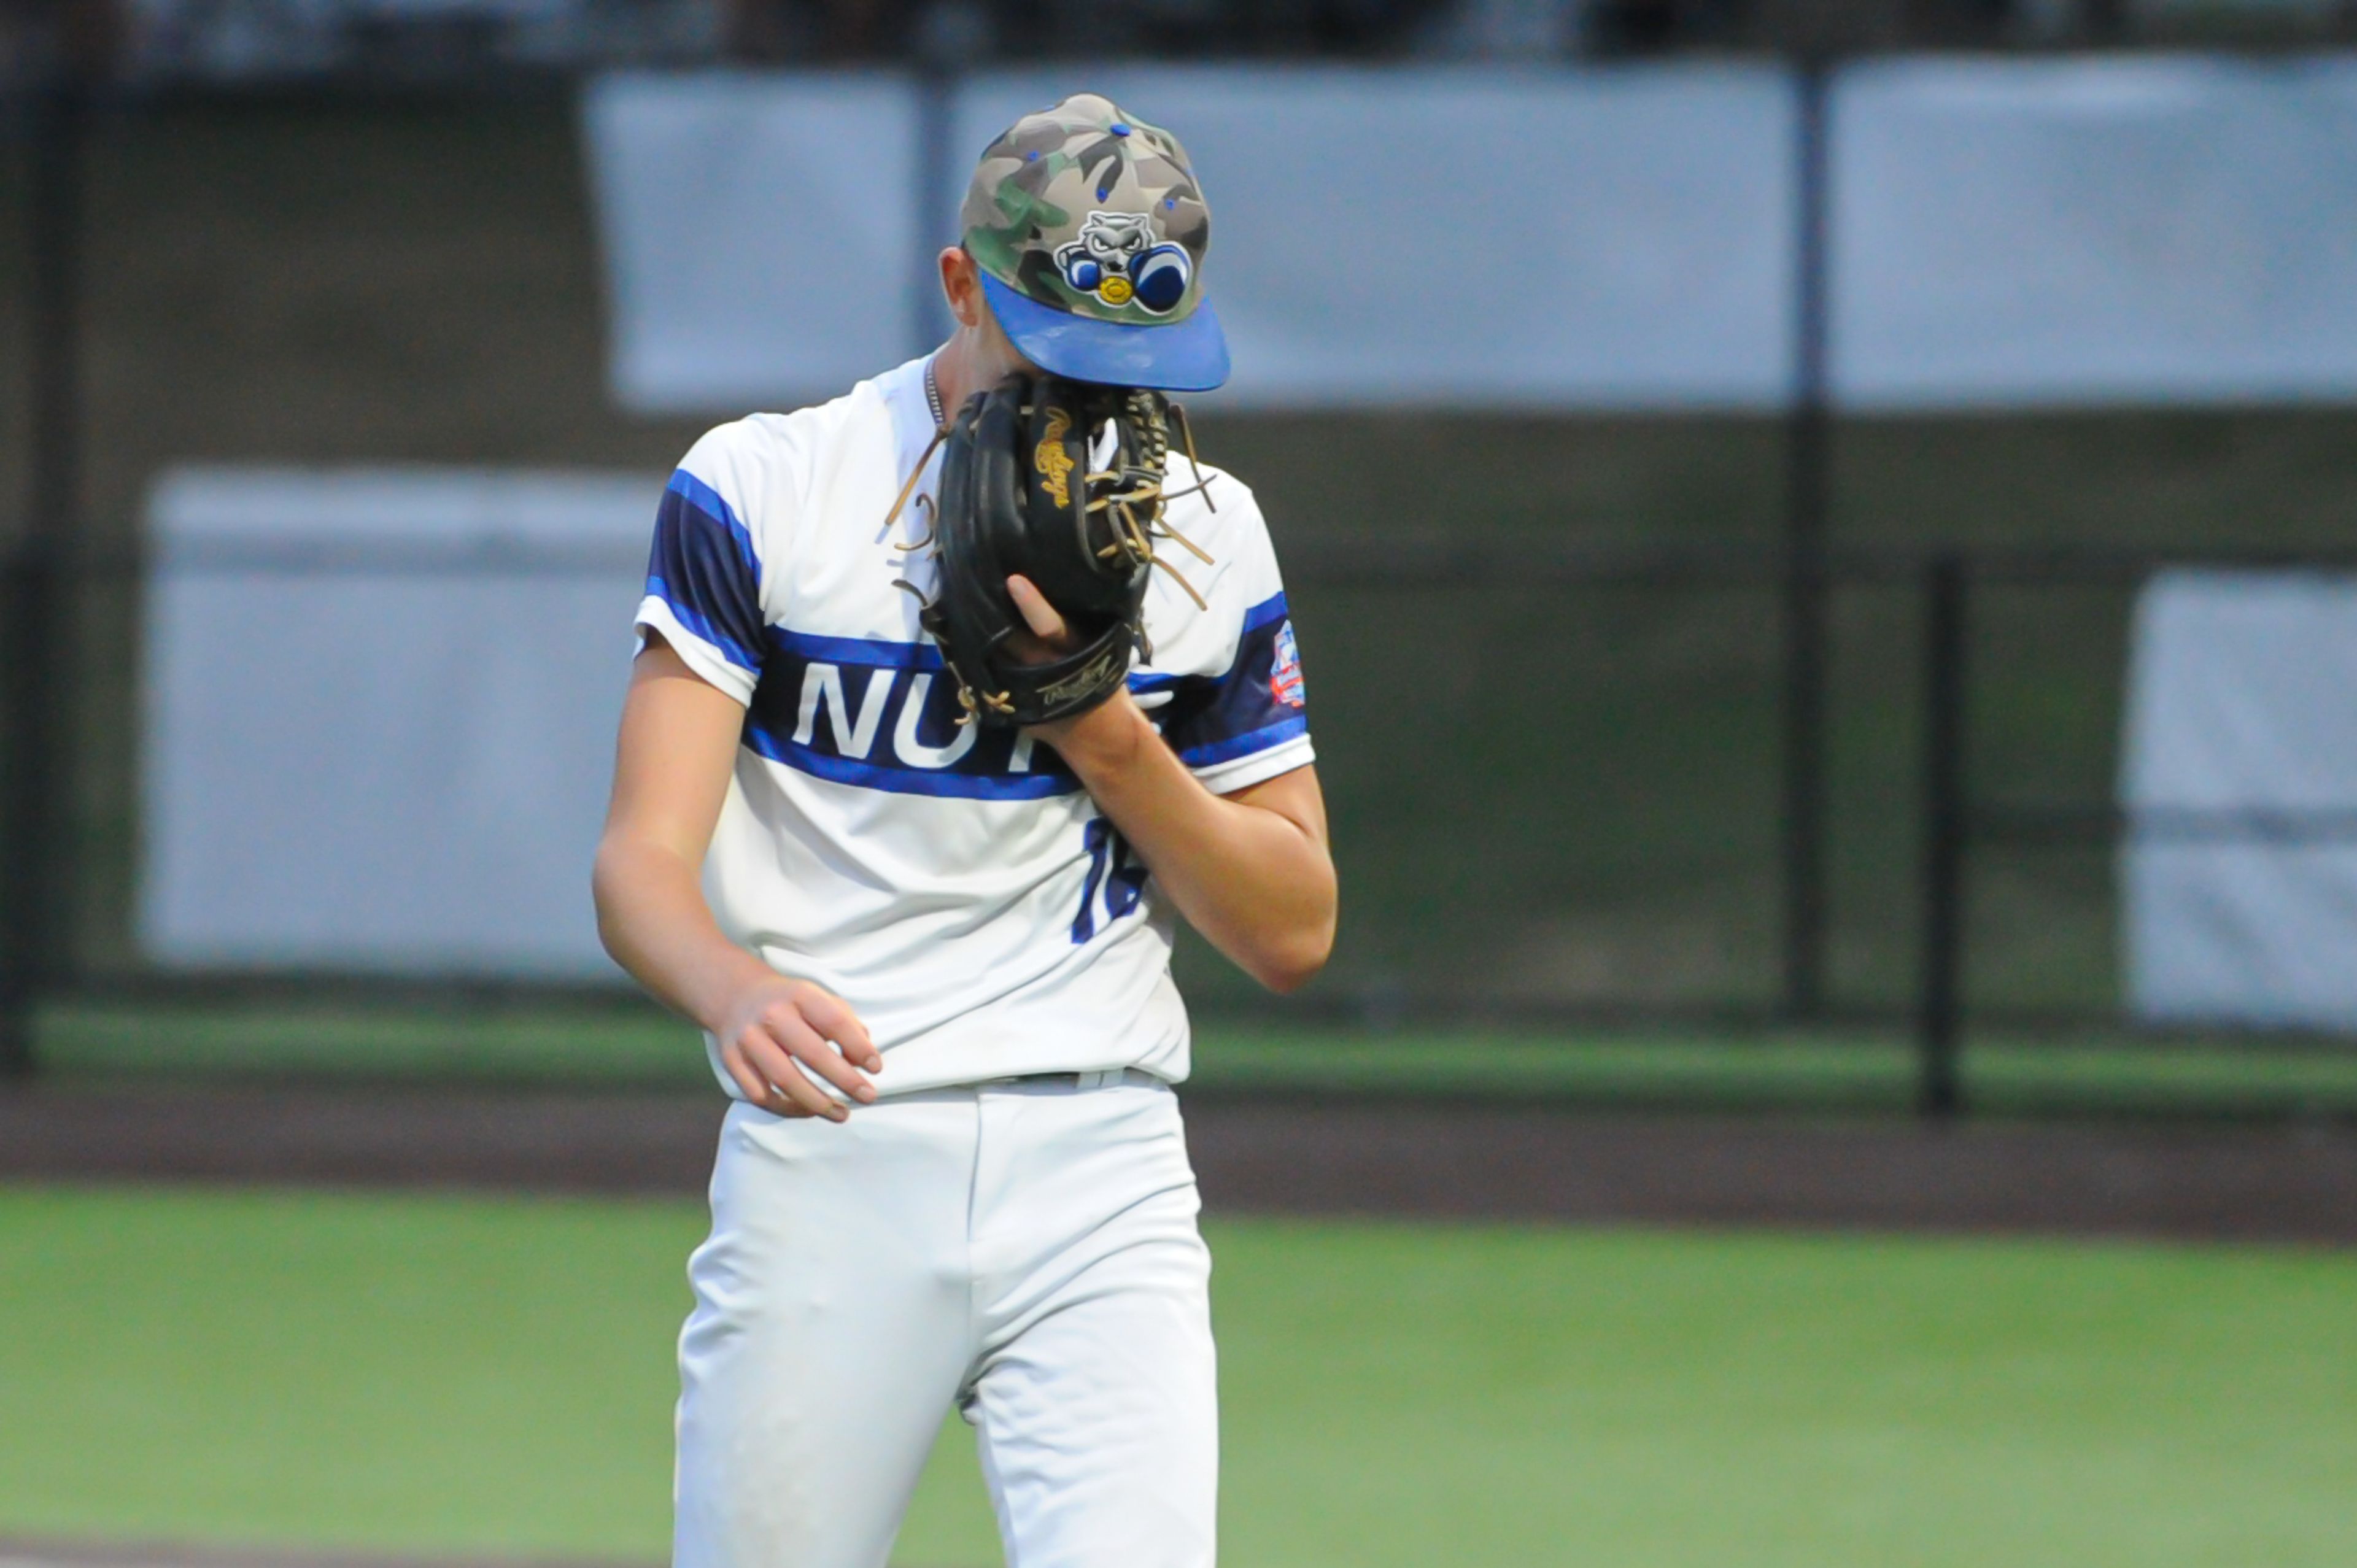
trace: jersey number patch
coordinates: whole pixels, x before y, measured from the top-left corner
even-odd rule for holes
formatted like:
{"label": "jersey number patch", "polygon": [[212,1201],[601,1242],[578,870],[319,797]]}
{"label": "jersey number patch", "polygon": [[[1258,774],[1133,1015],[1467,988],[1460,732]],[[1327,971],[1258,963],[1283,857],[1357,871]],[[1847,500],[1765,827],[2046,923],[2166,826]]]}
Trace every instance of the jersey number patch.
{"label": "jersey number patch", "polygon": [[1128,843],[1106,819],[1095,817],[1085,825],[1083,845],[1091,860],[1080,906],[1071,926],[1071,940],[1075,946],[1088,942],[1097,931],[1096,908],[1101,895],[1107,926],[1136,908],[1149,871],[1135,856]]}

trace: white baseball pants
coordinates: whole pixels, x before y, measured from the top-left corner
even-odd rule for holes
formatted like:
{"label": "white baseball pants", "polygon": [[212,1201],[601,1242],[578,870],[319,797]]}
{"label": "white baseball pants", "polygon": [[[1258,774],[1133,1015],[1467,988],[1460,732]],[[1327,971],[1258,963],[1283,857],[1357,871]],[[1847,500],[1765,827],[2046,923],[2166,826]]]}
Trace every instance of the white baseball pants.
{"label": "white baseball pants", "polygon": [[1198,1197],[1173,1091],[1137,1074],[1028,1080],[890,1098],[854,1112],[846,1123],[782,1119],[738,1103],[725,1121],[711,1192],[714,1228],[689,1264],[695,1302],[681,1339],[673,1568],[882,1568],[944,1412],[954,1401],[974,1424],[1009,1568],[1204,1568],[1214,1561],[1217,1400],[1208,1306],[1209,1256],[1197,1230]]}

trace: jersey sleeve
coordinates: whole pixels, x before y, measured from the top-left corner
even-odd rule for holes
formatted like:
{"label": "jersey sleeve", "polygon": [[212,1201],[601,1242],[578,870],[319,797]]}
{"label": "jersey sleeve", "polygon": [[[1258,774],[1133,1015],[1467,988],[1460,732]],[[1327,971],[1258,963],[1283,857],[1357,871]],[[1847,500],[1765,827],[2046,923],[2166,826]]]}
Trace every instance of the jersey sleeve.
{"label": "jersey sleeve", "polygon": [[762,560],[748,520],[748,489],[731,455],[730,428],[724,426],[695,445],[673,476],[659,503],[644,593],[635,621],[641,648],[650,631],[660,634],[701,679],[748,704],[760,674],[767,641],[761,596]]}
{"label": "jersey sleeve", "polygon": [[[1238,486],[1221,506],[1243,511],[1224,542],[1235,556],[1211,588],[1210,614],[1220,618],[1224,664],[1197,673],[1151,679],[1138,693],[1142,703],[1154,703],[1164,738],[1201,781],[1216,793],[1232,793],[1314,761],[1308,721],[1301,657],[1273,546],[1251,495]],[[1158,688],[1169,693],[1159,703],[1149,694]]]}

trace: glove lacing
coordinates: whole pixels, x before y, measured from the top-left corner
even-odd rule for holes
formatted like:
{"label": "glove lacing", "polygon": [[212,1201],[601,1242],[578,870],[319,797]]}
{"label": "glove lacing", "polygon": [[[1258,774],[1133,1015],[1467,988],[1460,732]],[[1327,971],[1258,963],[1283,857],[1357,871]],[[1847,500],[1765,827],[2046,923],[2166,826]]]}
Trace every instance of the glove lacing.
{"label": "glove lacing", "polygon": [[[1177,583],[1200,609],[1208,611],[1208,603],[1187,577],[1155,548],[1156,538],[1172,539],[1207,566],[1214,558],[1167,521],[1167,501],[1188,495],[1203,494],[1207,509],[1216,512],[1183,407],[1145,389],[1134,389],[1125,400],[1128,421],[1143,434],[1142,463],[1136,466],[1085,474],[1084,487],[1127,484],[1128,488],[1098,494],[1086,503],[1087,513],[1106,512],[1114,541],[1096,552],[1098,559],[1125,558],[1131,564],[1158,566]],[[1169,423],[1177,424],[1196,484],[1187,490],[1166,492],[1163,487],[1169,452]]]}

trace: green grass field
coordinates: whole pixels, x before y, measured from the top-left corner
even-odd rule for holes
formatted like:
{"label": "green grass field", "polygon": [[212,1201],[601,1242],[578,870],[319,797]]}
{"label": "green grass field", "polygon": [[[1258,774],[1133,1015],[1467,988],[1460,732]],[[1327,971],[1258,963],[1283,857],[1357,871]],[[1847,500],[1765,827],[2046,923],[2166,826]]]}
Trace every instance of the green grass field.
{"label": "green grass field", "polygon": [[[2357,1562],[2356,1256],[2276,1250],[1233,1220],[1212,1227],[1224,1403],[1223,1560],[1245,1568],[1401,1564],[1832,1565],[2298,1568]],[[653,1561],[665,1547],[672,1339],[686,1302],[682,1266],[703,1218],[689,1203],[0,1187],[0,1534],[330,1546],[430,1554],[560,1553]],[[939,1450],[902,1541],[901,1562],[956,1568],[997,1561],[971,1451],[953,1440]]]}
{"label": "green grass field", "polygon": [[[1480,1029],[1318,1030],[1254,1027],[1215,1020],[1197,1032],[1197,1091],[1422,1092],[1598,1103],[1889,1111],[1911,1104],[1917,1070],[1910,1044],[1897,1036],[1788,1033],[1733,1036],[1699,1030],[1546,1035]],[[264,1080],[350,1078],[694,1089],[711,1081],[694,1034],[654,1009],[620,1001],[606,1008],[452,1009],[75,1004],[50,1010],[40,1036],[44,1062],[69,1077],[230,1076]],[[1976,1039],[1964,1058],[1964,1084],[1974,1107],[1989,1112],[2177,1113],[2260,1115],[2357,1115],[2357,1051],[2310,1041],[2161,1042],[2116,1034],[2077,1040]]]}

